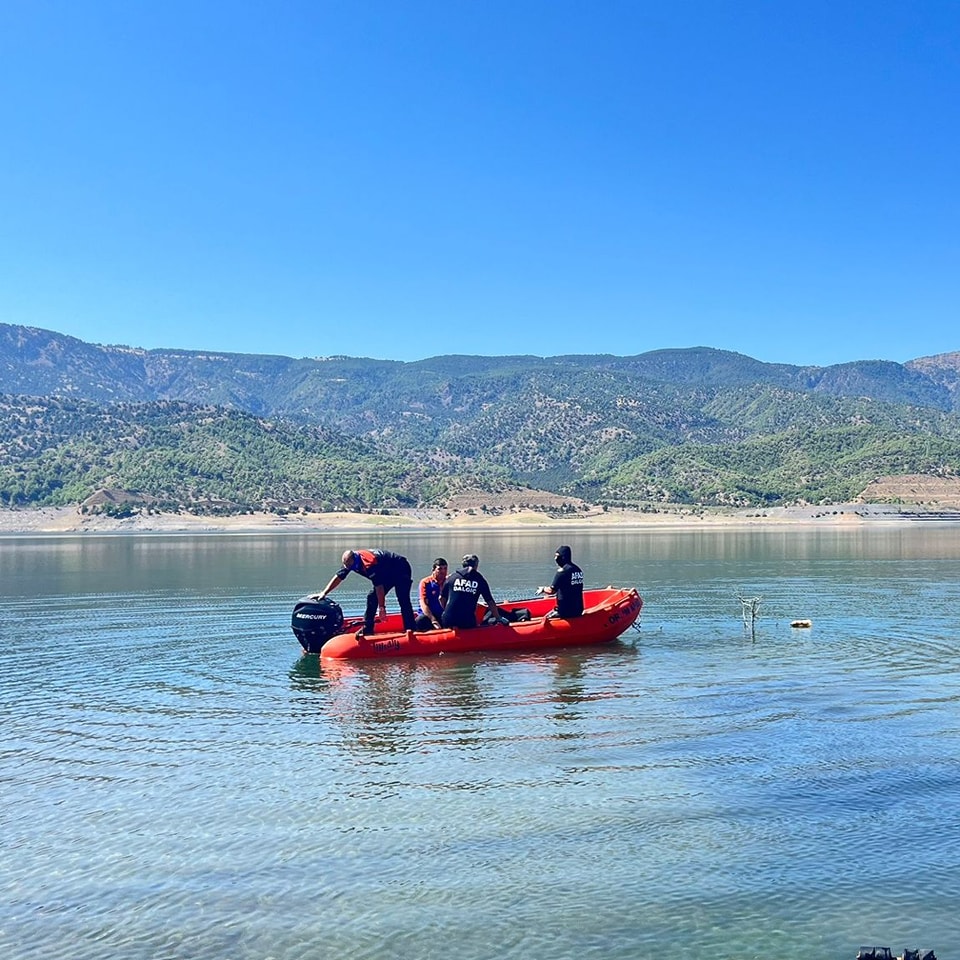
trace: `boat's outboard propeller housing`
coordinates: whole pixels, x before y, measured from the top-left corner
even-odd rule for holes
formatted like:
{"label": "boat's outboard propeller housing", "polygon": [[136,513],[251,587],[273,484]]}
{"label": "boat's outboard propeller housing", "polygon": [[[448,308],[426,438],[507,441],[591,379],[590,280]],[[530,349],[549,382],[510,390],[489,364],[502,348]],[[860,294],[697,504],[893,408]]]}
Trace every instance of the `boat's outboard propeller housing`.
{"label": "boat's outboard propeller housing", "polygon": [[292,614],[292,629],[304,651],[308,653],[319,653],[324,642],[342,632],[344,619],[341,606],[328,598],[318,599],[308,596],[297,601]]}

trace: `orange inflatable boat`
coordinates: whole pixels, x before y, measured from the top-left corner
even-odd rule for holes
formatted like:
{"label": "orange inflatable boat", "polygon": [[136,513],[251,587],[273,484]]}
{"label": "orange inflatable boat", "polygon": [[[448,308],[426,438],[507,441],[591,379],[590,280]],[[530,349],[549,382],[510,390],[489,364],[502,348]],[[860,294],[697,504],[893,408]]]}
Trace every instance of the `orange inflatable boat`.
{"label": "orange inflatable boat", "polygon": [[517,651],[544,648],[602,644],[615,640],[637,621],[644,603],[635,588],[610,587],[585,591],[583,616],[569,620],[545,617],[555,606],[555,597],[541,597],[497,604],[507,620],[484,624],[485,607],[478,606],[478,626],[468,629],[440,629],[423,632],[403,631],[399,612],[390,614],[376,623],[374,634],[358,638],[355,633],[362,627],[362,617],[343,619],[338,606],[327,598],[322,602],[306,596],[296,603],[292,619],[292,628],[304,650],[328,659],[364,659],[490,651]]}

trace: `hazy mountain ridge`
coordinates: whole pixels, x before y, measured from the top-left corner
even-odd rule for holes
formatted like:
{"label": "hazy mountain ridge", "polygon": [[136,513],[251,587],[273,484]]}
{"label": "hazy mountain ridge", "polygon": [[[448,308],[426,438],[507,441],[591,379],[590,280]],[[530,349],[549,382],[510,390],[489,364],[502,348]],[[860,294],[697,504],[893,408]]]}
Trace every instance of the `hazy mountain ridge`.
{"label": "hazy mountain ridge", "polygon": [[951,409],[960,410],[960,352],[951,352],[943,354],[911,360],[904,365],[908,370],[921,374],[947,391],[951,399]]}
{"label": "hazy mountain ridge", "polygon": [[[836,396],[864,397],[885,402],[956,410],[960,401],[960,352],[916,359],[903,364],[882,360],[864,360],[823,367],[765,363],[734,352],[705,347],[660,350],[629,357],[606,355],[515,356],[507,357],[442,356],[410,362],[345,357],[311,358],[95,345],[52,331],[0,323],[0,390],[9,394],[74,396],[99,401],[180,399],[196,402],[231,403],[243,409],[288,416],[316,416],[309,392],[319,388],[324,402],[338,400],[347,407],[389,388],[390,381],[413,403],[419,391],[428,407],[431,397],[443,407],[444,385],[467,377],[480,380],[537,373],[555,374],[611,373],[631,382],[642,380],[708,389],[760,384]],[[375,391],[369,390],[371,379],[378,381]]]}
{"label": "hazy mountain ridge", "polygon": [[[213,444],[218,429],[246,436],[223,462],[259,445],[258,433],[281,430],[284,445],[296,444],[296,430],[326,429],[326,446],[310,455],[330,458],[349,470],[350,456],[360,457],[366,471],[379,461],[391,478],[349,493],[354,506],[371,507],[383,501],[436,502],[456,482],[495,487],[513,481],[598,501],[678,500],[682,502],[757,503],[853,496],[876,475],[895,471],[948,476],[960,471],[960,352],[918,359],[904,365],[871,359],[822,368],[766,363],[715,347],[661,350],[635,356],[478,357],[440,356],[410,363],[345,357],[307,358],[94,345],[50,331],[0,324],[0,386],[11,431],[15,409],[26,397],[69,398],[104,407],[103,416],[164,421],[171,401],[196,407],[180,414],[217,424],[205,437]],[[271,445],[270,453],[288,473],[270,480],[296,499],[309,495],[309,482],[296,462]],[[15,486],[9,470],[27,471],[27,443],[0,445],[0,468],[7,468],[9,503]],[[220,477],[232,501],[247,503],[269,497],[262,482],[253,498],[226,477],[221,464],[207,464],[211,491]],[[157,429],[153,440],[171,452],[184,437]],[[318,501],[335,502],[336,489],[326,474]],[[70,457],[59,457],[57,470],[70,472]],[[230,409],[250,415],[239,427]],[[57,442],[66,448],[74,442],[66,433]],[[175,473],[176,456],[168,455],[168,471]],[[359,454],[352,437],[367,444]],[[138,476],[127,458],[128,476]]]}

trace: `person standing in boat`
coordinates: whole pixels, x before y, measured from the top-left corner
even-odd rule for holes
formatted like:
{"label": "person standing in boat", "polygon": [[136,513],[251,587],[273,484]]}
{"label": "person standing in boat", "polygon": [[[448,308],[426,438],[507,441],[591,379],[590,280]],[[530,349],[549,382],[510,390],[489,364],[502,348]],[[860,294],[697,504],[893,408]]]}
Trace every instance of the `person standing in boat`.
{"label": "person standing in boat", "polygon": [[448,570],[447,561],[443,558],[438,558],[433,561],[431,573],[419,581],[419,614],[417,618],[415,630],[420,631],[427,631],[441,626],[441,619],[443,612],[443,605],[441,599],[442,589],[447,578]]}
{"label": "person standing in boat", "polygon": [[477,626],[476,613],[477,604],[480,597],[484,599],[492,617],[499,618],[499,610],[486,579],[478,572],[479,561],[476,555],[470,554],[463,557],[461,567],[444,583],[441,593],[443,611],[441,619],[442,626],[446,628],[471,628]]}
{"label": "person standing in boat", "polygon": [[400,607],[404,630],[414,630],[415,618],[412,606],[411,595],[413,578],[410,563],[405,557],[387,550],[345,550],[341,558],[342,566],[316,598],[322,599],[337,587],[351,572],[355,572],[371,581],[373,587],[367,596],[363,630],[358,633],[358,637],[374,634],[374,619],[377,612],[382,617],[386,617],[386,593],[393,589]]}
{"label": "person standing in boat", "polygon": [[554,558],[558,568],[551,585],[538,587],[537,594],[557,597],[556,609],[547,614],[547,617],[558,617],[564,619],[569,619],[581,616],[583,612],[583,591],[584,577],[582,569],[572,562],[571,548],[567,545],[562,545],[557,548]]}

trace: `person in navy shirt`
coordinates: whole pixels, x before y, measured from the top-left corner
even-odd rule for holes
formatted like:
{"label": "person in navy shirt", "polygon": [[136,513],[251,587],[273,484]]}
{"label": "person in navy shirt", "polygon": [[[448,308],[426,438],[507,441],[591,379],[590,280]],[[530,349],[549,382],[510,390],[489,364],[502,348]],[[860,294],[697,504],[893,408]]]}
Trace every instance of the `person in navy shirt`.
{"label": "person in navy shirt", "polygon": [[405,630],[414,630],[415,618],[412,606],[411,595],[413,578],[409,561],[400,555],[386,550],[345,550],[341,559],[342,567],[316,597],[322,599],[337,587],[351,572],[355,572],[371,581],[372,588],[367,596],[363,630],[358,632],[359,637],[374,634],[374,619],[377,611],[381,617],[386,617],[386,593],[393,589],[399,605]]}
{"label": "person in navy shirt", "polygon": [[476,611],[478,599],[483,597],[493,618],[499,618],[499,609],[493,598],[489,585],[478,569],[479,561],[477,555],[465,555],[462,561],[462,566],[444,584],[441,594],[444,606],[441,621],[443,627],[471,628],[477,626]]}
{"label": "person in navy shirt", "polygon": [[557,597],[556,609],[552,611],[546,616],[567,619],[581,616],[583,612],[583,589],[584,577],[582,569],[572,562],[571,548],[566,545],[560,545],[555,552],[554,559],[558,568],[551,585],[538,587],[537,593]]}

